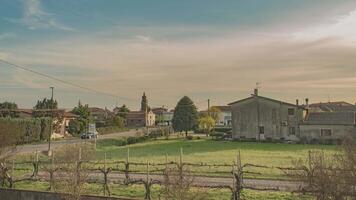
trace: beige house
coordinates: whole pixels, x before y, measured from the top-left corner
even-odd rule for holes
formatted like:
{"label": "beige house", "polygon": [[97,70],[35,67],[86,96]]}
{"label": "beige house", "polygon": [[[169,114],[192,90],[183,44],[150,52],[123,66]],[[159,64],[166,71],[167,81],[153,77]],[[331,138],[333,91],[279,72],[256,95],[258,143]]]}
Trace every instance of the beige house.
{"label": "beige house", "polygon": [[255,90],[254,94],[247,98],[230,103],[232,116],[232,135],[233,139],[247,139],[260,141],[261,140],[298,140],[300,132],[299,124],[303,121],[303,117],[305,113],[305,109],[297,104],[299,103],[293,104],[289,103],[265,97],[257,95],[259,91]]}

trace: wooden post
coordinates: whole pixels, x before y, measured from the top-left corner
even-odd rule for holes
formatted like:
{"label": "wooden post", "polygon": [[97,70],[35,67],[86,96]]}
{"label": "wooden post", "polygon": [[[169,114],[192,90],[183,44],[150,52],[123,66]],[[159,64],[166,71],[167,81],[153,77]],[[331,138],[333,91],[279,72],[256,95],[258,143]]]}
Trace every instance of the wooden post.
{"label": "wooden post", "polygon": [[81,161],[82,157],[82,148],[80,146],[78,156],[78,161]]}
{"label": "wooden post", "polygon": [[127,153],[125,165],[125,183],[127,186],[130,182],[129,171],[129,167],[130,163],[129,165],[130,155],[130,151],[128,146],[127,151]]}
{"label": "wooden post", "polygon": [[149,162],[147,160],[147,175],[146,180],[148,184],[149,181]]}
{"label": "wooden post", "polygon": [[128,146],[127,151],[126,163],[129,163],[130,151],[129,147]]}
{"label": "wooden post", "polygon": [[105,172],[107,167],[106,166],[107,157],[107,153],[105,151],[104,158],[104,168]]}
{"label": "wooden post", "polygon": [[183,148],[180,148],[180,165],[182,165],[183,161]]}
{"label": "wooden post", "polygon": [[12,164],[11,177],[14,177],[15,166],[15,162],[16,161],[12,160]]}

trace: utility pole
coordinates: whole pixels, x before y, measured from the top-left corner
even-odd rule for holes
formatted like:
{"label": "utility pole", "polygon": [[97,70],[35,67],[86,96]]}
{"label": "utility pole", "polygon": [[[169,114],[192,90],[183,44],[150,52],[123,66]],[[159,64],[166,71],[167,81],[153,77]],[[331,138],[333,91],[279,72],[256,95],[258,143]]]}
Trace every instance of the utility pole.
{"label": "utility pole", "polygon": [[208,115],[210,118],[210,99],[206,100],[208,101]]}
{"label": "utility pole", "polygon": [[48,142],[48,153],[50,156],[51,146],[51,138],[53,130],[53,101],[54,87],[50,87],[51,91],[51,119],[50,130]]}

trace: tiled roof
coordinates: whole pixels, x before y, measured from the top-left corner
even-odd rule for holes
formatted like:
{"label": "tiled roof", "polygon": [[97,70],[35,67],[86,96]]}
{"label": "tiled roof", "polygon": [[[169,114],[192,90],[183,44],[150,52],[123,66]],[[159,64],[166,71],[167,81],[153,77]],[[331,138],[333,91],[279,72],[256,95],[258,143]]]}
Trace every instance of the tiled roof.
{"label": "tiled roof", "polygon": [[338,101],[340,102],[336,102],[318,103],[310,104],[309,107],[314,109],[318,109],[325,112],[355,112],[356,110],[356,106],[352,104],[342,101]]}
{"label": "tiled roof", "polygon": [[355,125],[355,113],[353,112],[312,112],[307,114],[304,124],[317,125]]}
{"label": "tiled roof", "polygon": [[229,105],[231,106],[232,105],[248,100],[258,97],[257,98],[263,99],[265,100],[274,102],[286,105],[297,107],[302,109],[306,109],[304,107],[299,105],[300,106],[298,106],[294,104],[285,102],[270,98],[262,96],[260,96],[252,95],[252,96],[247,98],[236,101],[228,104]]}
{"label": "tiled roof", "polygon": [[212,108],[216,108],[223,112],[230,112],[231,111],[231,107],[229,106],[212,106]]}

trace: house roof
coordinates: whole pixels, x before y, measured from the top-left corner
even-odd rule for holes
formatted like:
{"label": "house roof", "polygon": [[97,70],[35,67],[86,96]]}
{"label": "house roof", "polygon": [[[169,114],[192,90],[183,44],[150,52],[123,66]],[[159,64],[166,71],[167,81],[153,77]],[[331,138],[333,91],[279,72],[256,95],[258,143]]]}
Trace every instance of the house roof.
{"label": "house roof", "polygon": [[132,111],[128,112],[126,116],[128,120],[129,119],[145,119],[146,116],[144,111]]}
{"label": "house roof", "polygon": [[216,108],[223,112],[230,112],[231,111],[231,107],[229,106],[212,106],[212,108]]}
{"label": "house roof", "polygon": [[71,112],[65,112],[64,115],[64,117],[71,118],[75,118],[79,116]]}
{"label": "house roof", "polygon": [[353,112],[310,112],[312,113],[308,113],[305,119],[304,124],[315,125],[355,125],[355,113]]}
{"label": "house roof", "polygon": [[92,112],[104,112],[105,110],[101,108],[93,107],[89,107],[89,110]]}
{"label": "house roof", "polygon": [[355,112],[356,110],[356,106],[352,104],[343,101],[339,101],[337,102],[333,102],[321,103],[323,102],[311,104],[310,103],[309,107],[314,109],[318,109],[325,112]]}
{"label": "house roof", "polygon": [[247,98],[236,101],[228,104],[229,105],[231,106],[232,105],[246,101],[257,97],[258,98],[263,99],[265,100],[274,102],[286,105],[297,107],[302,109],[306,109],[304,107],[299,105],[299,106],[296,105],[291,103],[285,102],[270,98],[262,96],[260,96],[252,95],[252,96]]}
{"label": "house roof", "polygon": [[157,108],[152,108],[151,111],[153,111],[155,113],[161,113],[166,112],[169,110],[167,108],[159,107]]}

